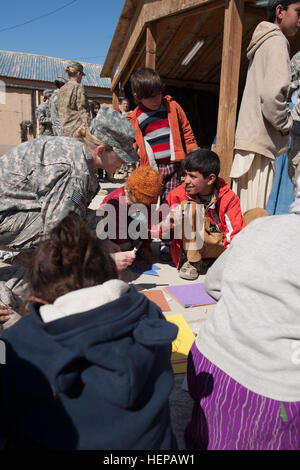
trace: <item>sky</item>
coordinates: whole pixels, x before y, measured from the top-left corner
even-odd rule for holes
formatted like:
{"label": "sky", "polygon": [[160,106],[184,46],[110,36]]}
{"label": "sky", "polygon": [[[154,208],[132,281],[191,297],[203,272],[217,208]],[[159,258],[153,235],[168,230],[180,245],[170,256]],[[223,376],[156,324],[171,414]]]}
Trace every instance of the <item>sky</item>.
{"label": "sky", "polygon": [[[51,0],[51,2],[42,2],[35,0],[12,0],[1,2],[0,13],[0,49],[7,51],[23,52],[85,62],[100,64],[104,63],[125,0]],[[22,26],[14,27],[22,24]]]}

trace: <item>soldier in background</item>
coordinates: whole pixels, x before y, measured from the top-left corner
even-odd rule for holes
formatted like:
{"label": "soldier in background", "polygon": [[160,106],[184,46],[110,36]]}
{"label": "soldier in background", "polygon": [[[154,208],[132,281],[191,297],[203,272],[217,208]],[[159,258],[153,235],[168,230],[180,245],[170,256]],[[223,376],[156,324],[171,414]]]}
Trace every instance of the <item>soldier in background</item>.
{"label": "soldier in background", "polygon": [[48,89],[47,89],[43,91],[43,102],[36,108],[35,112],[38,124],[39,124],[39,131],[40,135],[53,135],[52,121],[51,120],[49,105],[49,100],[53,92],[52,90]]}
{"label": "soldier in background", "polygon": [[[32,252],[43,237],[65,217],[73,212],[84,218],[89,226],[95,229],[99,220],[95,211],[87,208],[99,190],[99,185],[95,171],[99,168],[103,168],[112,173],[124,162],[138,161],[138,157],[133,148],[134,130],[130,123],[117,112],[108,107],[102,107],[89,130],[83,125],[77,132],[77,138],[42,136],[19,145],[2,156],[0,160],[0,178],[1,182],[0,193],[0,249],[16,252],[15,262],[17,271],[9,274],[9,278],[0,280],[0,323],[4,314],[1,306],[7,305],[11,310],[18,310],[21,295],[26,294],[26,285],[24,281],[24,270],[31,264]],[[134,261],[136,255],[121,253],[112,242],[107,241],[107,250],[114,253],[117,268],[123,270]],[[4,325],[8,326],[19,317],[15,311],[13,317]]]}
{"label": "soldier in background", "polygon": [[73,137],[77,129],[83,124],[88,125],[89,119],[89,104],[82,85],[81,84],[82,78],[84,75],[82,64],[73,61],[68,64],[64,71],[69,75],[69,79],[67,83],[59,89],[58,98],[57,102],[62,136],[66,136]]}
{"label": "soldier in background", "polygon": [[53,135],[60,135],[60,122],[59,118],[57,101],[58,99],[58,93],[60,88],[67,83],[67,80],[63,77],[58,77],[55,81],[56,89],[53,93],[51,97],[50,96],[49,105],[50,115],[52,123]]}

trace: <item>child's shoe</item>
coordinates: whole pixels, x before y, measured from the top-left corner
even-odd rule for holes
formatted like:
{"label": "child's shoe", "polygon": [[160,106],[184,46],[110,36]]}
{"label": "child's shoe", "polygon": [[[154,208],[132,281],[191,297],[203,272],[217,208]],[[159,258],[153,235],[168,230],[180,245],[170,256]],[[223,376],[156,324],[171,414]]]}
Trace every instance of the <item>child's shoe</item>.
{"label": "child's shoe", "polygon": [[160,245],[160,249],[159,256],[160,260],[164,262],[168,262],[171,261],[170,249],[169,245],[162,243]]}
{"label": "child's shoe", "polygon": [[206,274],[207,268],[207,263],[206,263],[202,260],[199,261],[195,262],[191,262],[187,261],[183,264],[179,272],[179,276],[184,279],[189,280],[196,280],[200,274]]}

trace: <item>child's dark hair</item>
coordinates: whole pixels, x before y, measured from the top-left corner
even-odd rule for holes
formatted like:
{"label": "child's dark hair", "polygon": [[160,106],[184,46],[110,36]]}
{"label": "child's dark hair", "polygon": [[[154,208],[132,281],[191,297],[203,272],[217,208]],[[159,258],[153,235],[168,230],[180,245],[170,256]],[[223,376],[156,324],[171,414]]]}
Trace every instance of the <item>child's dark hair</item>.
{"label": "child's dark hair", "polygon": [[217,178],[220,171],[220,160],[217,154],[211,150],[203,149],[199,149],[194,151],[187,155],[183,163],[183,171],[187,171],[191,172],[196,171],[202,174],[205,179],[211,174],[215,174]]}
{"label": "child's dark hair", "polygon": [[116,267],[111,257],[104,249],[101,241],[97,238],[96,234],[87,228],[85,224],[77,214],[71,214],[62,220],[50,233],[48,238],[40,243],[35,252],[32,265],[28,273],[31,294],[50,303],[54,302],[56,298],[69,292],[83,288],[101,284],[109,280],[118,278]]}
{"label": "child's dark hair", "polygon": [[164,86],[159,75],[152,69],[147,67],[142,67],[134,72],[130,78],[131,88],[132,94],[136,93],[138,100],[151,97],[159,93],[163,93],[164,89]]}
{"label": "child's dark hair", "polygon": [[277,0],[270,0],[268,1],[267,10],[267,15],[268,21],[274,23],[276,19],[276,8],[278,5],[282,5],[283,9],[286,10],[288,9],[289,5],[294,4],[292,3],[296,3],[300,0],[281,0],[283,1]]}

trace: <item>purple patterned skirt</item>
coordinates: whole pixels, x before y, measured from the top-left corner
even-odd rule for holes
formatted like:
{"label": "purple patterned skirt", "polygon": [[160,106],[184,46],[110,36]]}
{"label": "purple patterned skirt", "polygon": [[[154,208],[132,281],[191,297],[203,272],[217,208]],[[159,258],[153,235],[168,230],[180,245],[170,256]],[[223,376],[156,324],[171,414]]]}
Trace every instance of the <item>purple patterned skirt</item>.
{"label": "purple patterned skirt", "polygon": [[194,407],[191,421],[186,428],[185,435],[187,449],[192,450],[198,449],[219,450],[295,450],[300,448],[300,402],[281,402],[257,394],[242,386],[213,364],[201,354],[194,343],[190,351],[187,375],[190,395],[194,401]]}

